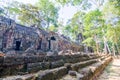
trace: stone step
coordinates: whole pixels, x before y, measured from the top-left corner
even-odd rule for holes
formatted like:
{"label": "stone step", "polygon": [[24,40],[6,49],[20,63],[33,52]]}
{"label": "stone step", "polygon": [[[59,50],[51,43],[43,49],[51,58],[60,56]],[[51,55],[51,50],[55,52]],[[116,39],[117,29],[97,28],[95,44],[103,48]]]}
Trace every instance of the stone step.
{"label": "stone step", "polygon": [[77,63],[69,63],[71,68],[69,68],[69,67],[65,65],[65,66],[53,69],[44,70],[40,70],[39,72],[31,74],[21,75],[22,76],[18,75],[5,78],[2,79],[6,79],[9,78],[9,80],[12,80],[14,77],[14,80],[19,80],[17,79],[24,80],[49,80],[47,79],[52,80],[56,80],[64,76],[71,70],[76,70],[76,71],[80,68],[82,68],[90,65],[97,62],[104,57],[102,55],[101,57],[97,59],[93,59],[81,62]]}
{"label": "stone step", "polygon": [[[100,58],[101,57],[105,55],[88,54],[77,54],[75,55],[68,55],[60,56],[62,55],[58,56],[52,56],[42,57],[44,58],[40,57],[35,57],[33,56],[32,58],[32,56],[28,58],[29,57],[21,57],[23,56],[19,57],[0,57],[0,67],[1,73],[0,71],[0,76],[4,76],[15,75],[21,73],[19,74],[23,73],[21,74],[32,73],[40,71],[38,70],[43,70],[56,68],[59,67],[64,66],[64,64],[69,63],[73,63],[71,64],[75,63],[89,60],[94,59]],[[42,62],[37,62],[39,61],[45,60],[44,59],[46,60]],[[40,59],[38,61],[38,58],[42,58]],[[28,59],[28,63],[27,61]],[[33,63],[32,61],[33,59]],[[35,60],[36,62],[34,62]]]}
{"label": "stone step", "polygon": [[68,73],[70,74],[68,74],[61,79],[59,80],[96,80],[97,77],[109,63],[112,59],[112,58],[113,57],[109,56],[103,59],[100,59],[102,60],[97,62],[97,63],[92,64],[89,66],[83,68],[79,68],[79,70],[77,71],[73,70]]}

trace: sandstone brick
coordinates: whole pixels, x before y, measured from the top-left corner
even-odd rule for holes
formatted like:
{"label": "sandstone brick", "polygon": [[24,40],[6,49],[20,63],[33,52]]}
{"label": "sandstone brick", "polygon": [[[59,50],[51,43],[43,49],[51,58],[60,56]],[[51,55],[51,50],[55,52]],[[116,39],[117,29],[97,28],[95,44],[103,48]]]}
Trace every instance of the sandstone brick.
{"label": "sandstone brick", "polygon": [[28,67],[28,72],[36,72],[43,69],[42,63],[29,63],[27,69]]}
{"label": "sandstone brick", "polygon": [[50,62],[44,62],[40,63],[42,64],[42,69],[49,69],[50,67]]}
{"label": "sandstone brick", "polygon": [[62,60],[57,61],[51,62],[51,68],[56,68],[64,65],[64,61]]}
{"label": "sandstone brick", "polygon": [[82,68],[91,64],[97,62],[97,60],[88,60],[90,61],[86,61],[77,63],[71,65],[72,70],[78,71],[78,69]]}
{"label": "sandstone brick", "polygon": [[62,67],[58,68],[51,70],[54,74],[54,78],[56,78],[54,80],[58,79],[62,77],[68,73],[67,68],[65,67]]}
{"label": "sandstone brick", "polygon": [[40,74],[39,73],[36,79],[37,80],[54,80],[54,75],[52,71],[46,71]]}

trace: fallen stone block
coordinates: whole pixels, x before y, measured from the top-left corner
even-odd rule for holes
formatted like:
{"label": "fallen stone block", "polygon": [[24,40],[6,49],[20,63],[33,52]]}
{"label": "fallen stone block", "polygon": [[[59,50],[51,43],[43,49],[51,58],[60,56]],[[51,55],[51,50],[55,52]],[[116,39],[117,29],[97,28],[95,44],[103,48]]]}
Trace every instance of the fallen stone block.
{"label": "fallen stone block", "polygon": [[71,76],[77,76],[77,72],[75,71],[71,71],[71,70],[67,73]]}

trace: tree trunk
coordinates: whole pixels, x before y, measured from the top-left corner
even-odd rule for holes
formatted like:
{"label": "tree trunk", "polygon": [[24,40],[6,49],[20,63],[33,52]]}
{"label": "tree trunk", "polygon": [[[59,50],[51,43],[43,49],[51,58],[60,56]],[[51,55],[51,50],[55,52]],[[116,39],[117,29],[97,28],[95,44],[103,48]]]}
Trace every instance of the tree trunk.
{"label": "tree trunk", "polygon": [[104,52],[106,55],[107,51],[106,40],[105,42],[104,40]]}
{"label": "tree trunk", "polygon": [[115,51],[114,42],[112,46],[113,50],[112,53],[113,51],[113,56],[115,56]]}
{"label": "tree trunk", "polygon": [[108,43],[107,45],[107,41],[106,44],[109,54],[111,54],[111,53]]}
{"label": "tree trunk", "polygon": [[100,44],[96,43],[96,51],[98,55],[99,53],[99,45]]}
{"label": "tree trunk", "polygon": [[118,54],[120,54],[118,45],[116,44],[118,43],[115,44],[117,49]]}

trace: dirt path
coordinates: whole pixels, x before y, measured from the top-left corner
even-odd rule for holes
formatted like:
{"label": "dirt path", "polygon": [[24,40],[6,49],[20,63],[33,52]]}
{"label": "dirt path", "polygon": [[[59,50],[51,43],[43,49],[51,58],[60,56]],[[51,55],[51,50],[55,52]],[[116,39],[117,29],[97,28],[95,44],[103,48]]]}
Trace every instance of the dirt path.
{"label": "dirt path", "polygon": [[106,68],[103,72],[101,76],[100,76],[98,80],[120,80],[120,59],[114,59],[112,63],[107,66],[109,67],[106,67]]}

